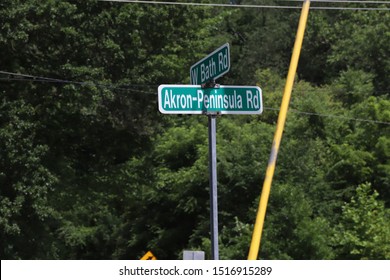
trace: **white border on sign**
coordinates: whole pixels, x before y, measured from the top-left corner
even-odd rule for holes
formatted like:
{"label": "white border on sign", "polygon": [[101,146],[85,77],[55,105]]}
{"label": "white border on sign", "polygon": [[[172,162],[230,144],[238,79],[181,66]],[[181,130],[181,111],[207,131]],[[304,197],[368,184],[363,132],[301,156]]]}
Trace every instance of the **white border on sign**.
{"label": "white border on sign", "polygon": [[229,63],[228,68],[224,71],[222,72],[218,75],[212,78],[214,79],[214,80],[222,76],[228,72],[230,71],[230,47],[229,43],[226,43],[220,47],[209,54],[205,57],[194,64],[190,67],[190,81],[192,84],[192,69],[203,62],[203,61],[207,59],[211,56],[218,52],[222,49],[226,47],[227,47],[228,51]]}
{"label": "white border on sign", "polygon": [[214,114],[230,114],[239,115],[260,114],[263,112],[262,91],[259,86],[237,86],[233,85],[233,86],[228,85],[226,86],[220,85],[219,88],[243,88],[243,87],[251,89],[255,89],[259,90],[261,102],[261,106],[259,110],[247,111],[230,111],[226,110],[218,111],[211,111],[207,112],[198,110],[188,110],[184,111],[180,110],[176,111],[172,110],[166,111],[162,106],[162,90],[164,87],[187,88],[192,88],[199,89],[203,87],[200,85],[182,85],[174,84],[176,85],[163,84],[158,87],[158,101],[159,111],[163,114],[195,114],[200,115],[205,114],[203,115]]}

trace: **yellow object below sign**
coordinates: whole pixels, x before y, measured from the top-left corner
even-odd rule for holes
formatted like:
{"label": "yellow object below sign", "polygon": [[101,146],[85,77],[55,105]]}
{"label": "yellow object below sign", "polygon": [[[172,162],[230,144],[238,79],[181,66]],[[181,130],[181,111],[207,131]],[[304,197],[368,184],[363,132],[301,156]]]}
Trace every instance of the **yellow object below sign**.
{"label": "yellow object below sign", "polygon": [[153,254],[151,251],[149,251],[139,260],[157,260],[157,259]]}

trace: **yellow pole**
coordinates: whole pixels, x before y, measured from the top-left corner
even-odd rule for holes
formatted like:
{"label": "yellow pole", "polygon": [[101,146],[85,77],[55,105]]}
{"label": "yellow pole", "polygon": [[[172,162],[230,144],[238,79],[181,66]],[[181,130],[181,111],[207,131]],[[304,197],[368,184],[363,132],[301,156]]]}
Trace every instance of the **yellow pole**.
{"label": "yellow pole", "polygon": [[259,249],[266,211],[269,196],[276,163],[277,156],[285,124],[289,104],[293,85],[303,40],[310,4],[310,0],[304,0],[295,41],[288,74],[285,87],[276,129],[273,142],[270,156],[267,168],[259,205],[252,237],[252,239],[248,256],[248,260],[257,260]]}

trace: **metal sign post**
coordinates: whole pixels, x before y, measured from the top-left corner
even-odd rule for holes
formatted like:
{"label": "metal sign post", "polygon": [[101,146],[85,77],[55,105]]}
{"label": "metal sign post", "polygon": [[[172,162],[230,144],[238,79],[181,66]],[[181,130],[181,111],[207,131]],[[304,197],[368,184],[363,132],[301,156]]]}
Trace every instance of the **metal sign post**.
{"label": "metal sign post", "polygon": [[219,260],[218,232],[218,223],[217,186],[217,163],[216,140],[216,115],[208,115],[208,123],[209,145],[209,161],[210,183],[210,210],[211,232],[211,236],[212,258],[214,260]]}
{"label": "metal sign post", "polygon": [[[217,176],[217,162],[216,139],[216,120],[218,112],[207,113],[208,117],[208,124],[209,158],[209,166],[210,198],[210,219],[211,241],[211,259],[215,260],[219,260],[218,230],[218,209]],[[219,88],[219,85],[212,81],[212,82],[206,84],[201,88]]]}
{"label": "metal sign post", "polygon": [[215,84],[215,81],[211,81],[202,85],[160,85],[158,88],[158,101],[159,111],[164,114],[203,114],[208,116],[209,156],[210,188],[210,219],[211,241],[212,250],[211,255],[212,259],[219,260],[218,235],[218,217],[217,194],[217,164],[216,141],[216,119],[218,115],[229,114],[261,114],[263,110],[262,97],[262,90],[257,86],[227,86]]}
{"label": "metal sign post", "polygon": [[160,85],[158,88],[158,103],[159,111],[163,114],[203,114],[208,116],[209,157],[210,191],[210,220],[211,242],[211,258],[214,260],[219,260],[218,231],[217,161],[216,142],[216,119],[219,114],[261,114],[263,110],[262,97],[262,90],[257,86],[221,86],[215,83],[215,79],[222,76],[230,70],[230,48],[228,42],[204,58],[193,65],[190,69],[190,78],[192,85]]}

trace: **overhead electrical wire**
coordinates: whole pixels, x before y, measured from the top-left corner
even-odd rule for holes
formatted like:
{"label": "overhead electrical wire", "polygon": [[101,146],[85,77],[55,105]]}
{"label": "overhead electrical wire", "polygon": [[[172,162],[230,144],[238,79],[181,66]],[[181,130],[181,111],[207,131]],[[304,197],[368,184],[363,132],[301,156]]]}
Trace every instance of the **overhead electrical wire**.
{"label": "overhead electrical wire", "polygon": [[[89,81],[76,81],[63,79],[53,78],[38,76],[31,75],[5,71],[0,70],[0,74],[4,75],[13,76],[12,78],[7,77],[5,78],[0,78],[0,81],[15,81],[38,82],[56,83],[69,84],[74,84],[84,86],[88,85],[106,88],[115,88],[122,87],[123,90],[127,90],[133,87],[158,87],[160,84],[127,84],[117,85],[105,83]],[[314,92],[318,93],[330,91],[326,88],[317,88],[315,89],[307,89],[297,90],[300,92]],[[378,91],[373,91],[373,93],[388,93],[390,90],[376,90]]]}
{"label": "overhead electrical wire", "polygon": [[[313,3],[317,3],[315,2],[322,3],[350,3],[367,4],[390,4],[390,1],[383,1],[359,0],[361,1],[357,0],[309,0]],[[278,0],[276,1],[289,2],[303,2],[303,0]],[[256,0],[259,1],[264,1],[262,0]]]}
{"label": "overhead electrical wire", "polygon": [[[149,92],[133,89],[139,87],[147,85],[139,85],[135,84],[129,85],[125,84],[121,85],[117,85],[105,83],[89,81],[74,81],[62,79],[44,77],[40,76],[36,76],[25,74],[16,73],[4,71],[0,71],[0,74],[11,76],[13,78],[8,77],[4,78],[0,78],[0,81],[9,81],[34,82],[51,83],[66,84],[70,84],[82,86],[94,86],[99,88],[108,89],[122,90],[127,91],[133,91],[145,93],[149,93]],[[152,84],[148,86],[153,86]]]}
{"label": "overhead electrical wire", "polygon": [[[308,112],[298,110],[290,108],[289,111],[290,112],[303,115],[311,115],[315,116],[331,118],[342,119],[350,121],[364,122],[373,123],[379,124],[390,125],[390,122],[389,122],[374,120],[359,118],[354,118],[337,115],[327,114],[320,113]],[[264,109],[275,110],[279,111],[279,109],[271,108],[264,107]]]}
{"label": "overhead electrical wire", "polygon": [[[232,4],[210,3],[206,3],[184,2],[178,2],[156,1],[129,0],[97,0],[103,2],[114,2],[127,3],[140,4],[163,5],[168,5],[191,6],[197,6],[220,7],[245,8],[258,8],[279,9],[301,9],[301,6],[293,6],[271,5],[267,5],[245,4]],[[363,11],[390,11],[390,8],[382,7],[352,7],[330,6],[313,6],[309,8],[312,10],[340,10]]]}
{"label": "overhead electrical wire", "polygon": [[[107,84],[91,82],[84,82],[53,78],[17,73],[5,71],[0,71],[0,74],[4,75],[13,76],[11,77],[0,78],[0,81],[34,82],[50,83],[67,84],[72,84],[76,85],[83,86],[89,85],[107,89],[117,89],[126,91],[143,93],[146,94],[155,95],[158,93],[137,89],[134,88],[145,87],[157,87],[157,85],[121,85]],[[311,115],[330,118],[341,119],[349,121],[363,122],[377,124],[390,125],[390,122],[381,121],[369,119],[358,118],[354,118],[336,115],[326,114],[321,113],[307,112],[294,109],[289,109],[289,112],[297,114],[306,115]],[[265,110],[275,111],[279,111],[279,109],[270,107],[264,107]],[[311,90],[312,92],[316,91],[315,89]]]}

